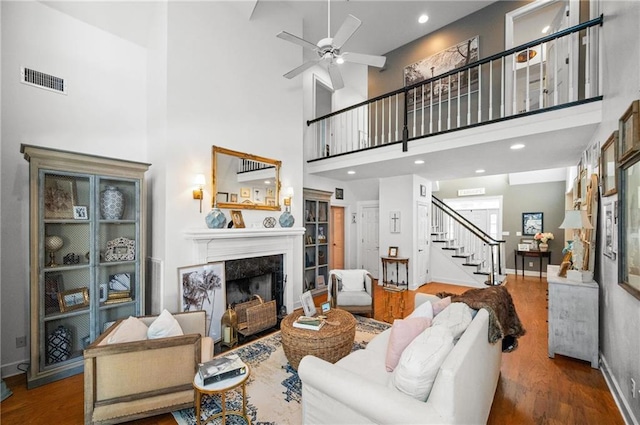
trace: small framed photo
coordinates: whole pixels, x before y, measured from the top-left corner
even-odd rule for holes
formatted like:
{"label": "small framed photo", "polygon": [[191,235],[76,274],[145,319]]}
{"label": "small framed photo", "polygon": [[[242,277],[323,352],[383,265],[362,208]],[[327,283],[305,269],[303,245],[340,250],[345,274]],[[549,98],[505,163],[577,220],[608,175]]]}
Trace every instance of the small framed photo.
{"label": "small framed photo", "polygon": [[614,131],[602,147],[601,152],[601,163],[600,167],[602,191],[602,196],[605,197],[610,196],[617,193],[617,179],[618,175],[617,158],[616,152],[617,148],[618,131]]}
{"label": "small framed photo", "polygon": [[335,191],[335,196],[336,200],[343,200],[344,198],[344,192],[342,188],[336,188]]}
{"label": "small framed photo", "polygon": [[79,289],[74,289],[66,291],[60,292],[58,294],[59,307],[61,312],[65,312],[83,308],[89,305],[89,296],[87,288],[83,288]]}
{"label": "small framed photo", "polygon": [[46,175],[44,187],[44,215],[45,219],[70,219],[74,218],[74,206],[77,201],[77,191],[75,179],[64,176]]}
{"label": "small framed photo", "polygon": [[231,193],[230,196],[229,202],[233,203],[237,203],[238,201],[238,194],[236,193]]}
{"label": "small framed photo", "polygon": [[321,309],[322,313],[325,314],[329,311],[330,311],[330,302],[324,302],[323,304],[322,302]]}
{"label": "small framed photo", "polygon": [[426,197],[426,186],[421,184],[420,187],[420,196],[422,197]]}
{"label": "small framed photo", "polygon": [[58,295],[63,289],[63,277],[62,273],[45,273],[45,297],[44,302],[46,311],[56,311],[59,307]]}
{"label": "small framed photo", "polygon": [[316,288],[323,287],[325,284],[325,280],[324,275],[318,275],[316,279]]}
{"label": "small framed photo", "polygon": [[256,204],[263,204],[265,199],[265,190],[262,188],[254,188],[252,189],[253,197],[253,202]]}
{"label": "small framed photo", "polygon": [[518,251],[529,251],[531,246],[530,244],[526,243],[520,243],[516,246],[518,247]]}
{"label": "small framed photo", "polygon": [[275,206],[275,198],[273,197],[266,197],[265,200],[265,205],[270,206]]}
{"label": "small framed photo", "polygon": [[87,220],[88,218],[87,207],[85,206],[73,206],[73,211],[74,219],[81,220]]}
{"label": "small framed photo", "polygon": [[639,150],[640,146],[640,128],[639,117],[640,101],[636,100],[632,102],[632,103],[622,116],[619,121],[618,160],[623,162],[630,158],[633,154]]}
{"label": "small framed photo", "polygon": [[266,188],[266,198],[275,198],[275,187],[269,186],[267,187]]}
{"label": "small framed photo", "polygon": [[316,315],[317,311],[314,304],[312,295],[310,291],[305,291],[301,296],[301,303],[304,311],[304,315],[308,317],[312,317]]}
{"label": "small framed photo", "polygon": [[537,233],[543,233],[543,212],[527,212],[522,214],[522,236],[533,236]]}
{"label": "small framed photo", "polygon": [[604,215],[605,241],[603,254],[612,260],[616,260],[617,243],[616,232],[616,228],[615,224],[617,220],[615,216],[616,211],[614,202],[606,202],[602,204]]}
{"label": "small framed photo", "polygon": [[245,188],[241,188],[240,193],[240,197],[245,198],[250,198],[251,196],[251,189],[249,188],[243,187]]}
{"label": "small framed photo", "polygon": [[135,260],[136,241],[128,238],[120,237],[107,242],[107,248],[105,252],[104,259],[106,262],[123,261],[131,261]]}
{"label": "small framed photo", "polygon": [[245,225],[242,214],[242,211],[238,210],[232,210],[231,212],[231,216],[233,224],[234,227],[239,228],[245,228]]}
{"label": "small framed photo", "polygon": [[397,257],[398,255],[398,247],[392,246],[391,245],[388,249],[388,257]]}
{"label": "small framed photo", "polygon": [[108,284],[106,283],[101,283],[99,287],[100,288],[99,299],[100,302],[104,302],[107,301],[108,297]]}
{"label": "small framed photo", "polygon": [[219,203],[225,203],[229,202],[229,194],[226,192],[218,192],[216,195],[216,202]]}

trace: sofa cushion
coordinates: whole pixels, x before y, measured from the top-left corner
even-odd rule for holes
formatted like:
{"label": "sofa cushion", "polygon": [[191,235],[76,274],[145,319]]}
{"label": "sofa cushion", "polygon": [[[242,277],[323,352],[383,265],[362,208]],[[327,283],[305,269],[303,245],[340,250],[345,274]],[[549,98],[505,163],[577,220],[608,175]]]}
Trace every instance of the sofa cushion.
{"label": "sofa cushion", "polygon": [[342,291],[338,297],[338,306],[370,306],[372,303],[372,297],[367,292],[363,291]]}
{"label": "sofa cushion", "polygon": [[432,302],[425,302],[415,308],[414,310],[407,318],[421,317],[426,318],[433,319],[433,307],[431,303]]}
{"label": "sofa cushion", "polygon": [[454,346],[453,337],[446,326],[433,327],[428,328],[415,338],[403,352],[399,362],[393,373],[390,382],[399,391],[421,401],[427,401],[440,367]]}
{"label": "sofa cushion", "polygon": [[107,340],[107,344],[113,344],[145,340],[147,339],[148,327],[136,317],[131,316],[123,321],[111,334]]}
{"label": "sofa cushion", "polygon": [[433,314],[434,318],[436,316],[451,304],[451,297],[449,296],[444,298],[443,298],[438,301],[434,302],[432,302]]}
{"label": "sofa cushion", "polygon": [[380,353],[383,359],[386,357],[387,348],[391,332],[391,328],[389,328],[377,335],[367,344],[365,349],[369,351],[374,351]]}
{"label": "sofa cushion", "polygon": [[164,309],[160,315],[155,319],[153,323],[149,326],[147,334],[148,338],[152,339],[184,335],[179,323],[168,310]]}
{"label": "sofa cushion", "polygon": [[431,325],[431,319],[419,317],[404,319],[396,319],[393,324],[391,331],[387,349],[385,365],[388,372],[392,372],[396,367],[405,348],[420,334]]}
{"label": "sofa cushion", "polygon": [[356,374],[379,385],[386,386],[388,385],[391,374],[386,371],[384,363],[384,355],[371,350],[356,350],[334,364],[340,367]]}
{"label": "sofa cushion", "polygon": [[339,287],[339,290],[344,292],[355,291],[365,291],[365,279],[366,271],[361,269],[356,269],[354,270],[334,270],[333,272],[342,284],[342,288]]}
{"label": "sofa cushion", "polygon": [[472,309],[463,303],[452,303],[433,319],[432,326],[444,326],[448,328],[453,336],[456,342],[464,332],[473,319],[472,314]]}

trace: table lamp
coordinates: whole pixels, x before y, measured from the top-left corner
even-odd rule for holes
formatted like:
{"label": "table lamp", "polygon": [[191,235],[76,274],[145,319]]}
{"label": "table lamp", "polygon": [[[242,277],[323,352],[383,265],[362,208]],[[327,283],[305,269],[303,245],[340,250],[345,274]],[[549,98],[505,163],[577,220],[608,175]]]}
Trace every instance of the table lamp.
{"label": "table lamp", "polygon": [[572,257],[573,269],[577,271],[577,273],[567,273],[568,279],[582,281],[582,270],[584,251],[584,244],[581,238],[582,229],[593,229],[587,214],[585,210],[569,210],[565,212],[565,217],[559,228],[562,229],[573,229],[574,235],[572,246]]}

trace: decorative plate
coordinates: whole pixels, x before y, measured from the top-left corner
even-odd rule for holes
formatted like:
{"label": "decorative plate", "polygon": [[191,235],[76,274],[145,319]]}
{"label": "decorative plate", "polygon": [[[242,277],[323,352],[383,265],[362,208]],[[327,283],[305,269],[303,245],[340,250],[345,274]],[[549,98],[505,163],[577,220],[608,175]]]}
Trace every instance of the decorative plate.
{"label": "decorative plate", "polygon": [[264,227],[268,228],[272,228],[275,227],[276,223],[276,221],[275,217],[266,217],[263,221],[263,223]]}

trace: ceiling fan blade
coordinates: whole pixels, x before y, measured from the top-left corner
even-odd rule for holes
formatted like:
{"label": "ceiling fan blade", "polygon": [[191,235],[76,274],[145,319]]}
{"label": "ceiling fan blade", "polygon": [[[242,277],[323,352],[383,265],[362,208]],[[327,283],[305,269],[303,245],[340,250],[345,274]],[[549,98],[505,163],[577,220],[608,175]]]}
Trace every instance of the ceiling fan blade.
{"label": "ceiling fan blade", "polygon": [[318,60],[314,60],[306,62],[283,75],[286,78],[290,79],[296,76],[315,65],[321,60],[319,58]]}
{"label": "ceiling fan blade", "polygon": [[355,33],[362,23],[360,20],[352,15],[348,15],[347,17],[333,38],[332,46],[336,49],[340,49],[351,37]]}
{"label": "ceiling fan blade", "polygon": [[318,50],[316,45],[296,36],[285,31],[282,31],[276,35],[277,37],[301,46],[305,48],[313,50]]}
{"label": "ceiling fan blade", "polygon": [[340,56],[347,62],[363,64],[376,67],[381,68],[385,65],[386,61],[386,57],[373,55],[363,54],[357,53],[345,52]]}
{"label": "ceiling fan blade", "polygon": [[331,63],[329,63],[327,69],[328,67],[328,71],[331,81],[334,90],[338,90],[343,88],[344,87],[344,83],[339,69],[335,64]]}

